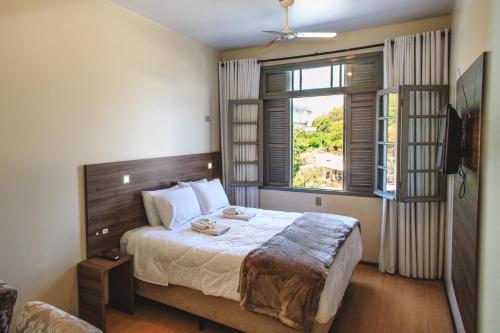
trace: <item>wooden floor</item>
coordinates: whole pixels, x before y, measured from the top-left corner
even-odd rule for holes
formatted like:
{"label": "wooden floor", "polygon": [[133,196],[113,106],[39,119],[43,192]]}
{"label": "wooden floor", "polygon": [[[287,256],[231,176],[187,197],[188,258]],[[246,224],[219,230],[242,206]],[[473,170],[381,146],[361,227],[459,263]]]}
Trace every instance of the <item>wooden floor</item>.
{"label": "wooden floor", "polygon": [[[407,333],[427,332],[452,333],[453,329],[443,285],[441,281],[428,281],[416,280],[379,273],[376,267],[365,265],[358,265],[349,287],[344,297],[342,306],[338,312],[330,333],[352,332]],[[197,320],[195,316],[148,300],[141,299],[137,300],[137,311],[133,316],[110,309],[107,311],[108,332],[113,333],[145,332],[150,333],[181,333],[198,332]],[[208,321],[205,328],[204,333],[234,333],[238,331]]]}

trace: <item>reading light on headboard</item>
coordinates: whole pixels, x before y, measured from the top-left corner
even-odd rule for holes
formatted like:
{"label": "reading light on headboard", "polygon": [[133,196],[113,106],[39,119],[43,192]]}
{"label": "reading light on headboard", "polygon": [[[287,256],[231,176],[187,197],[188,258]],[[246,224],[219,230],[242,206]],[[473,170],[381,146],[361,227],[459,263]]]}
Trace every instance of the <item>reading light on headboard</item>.
{"label": "reading light on headboard", "polygon": [[212,167],[212,162],[209,162],[208,165],[208,169],[211,170],[213,166]]}

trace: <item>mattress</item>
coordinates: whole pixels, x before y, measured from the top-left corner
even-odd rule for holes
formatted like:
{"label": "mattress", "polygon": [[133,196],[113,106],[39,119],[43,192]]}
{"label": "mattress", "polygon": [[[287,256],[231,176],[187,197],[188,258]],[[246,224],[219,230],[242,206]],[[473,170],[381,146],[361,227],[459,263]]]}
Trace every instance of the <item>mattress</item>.
{"label": "mattress", "polygon": [[[204,216],[230,226],[230,230],[225,234],[215,237],[192,231],[188,222],[185,227],[175,231],[166,230],[163,226],[146,226],[126,232],[121,239],[121,250],[134,255],[134,276],[143,281],[164,286],[171,284],[186,287],[200,291],[206,295],[221,297],[239,302],[240,296],[238,290],[240,265],[247,254],[281,231],[302,214],[296,213],[244,208],[256,213],[256,217],[249,221],[232,220],[223,218],[220,211]],[[362,257],[362,244],[359,228],[355,228],[336,256],[329,272],[320,300],[316,321],[322,324],[326,323],[334,316],[338,309],[355,267]],[[336,216],[348,223],[353,223],[354,219],[350,217]]]}

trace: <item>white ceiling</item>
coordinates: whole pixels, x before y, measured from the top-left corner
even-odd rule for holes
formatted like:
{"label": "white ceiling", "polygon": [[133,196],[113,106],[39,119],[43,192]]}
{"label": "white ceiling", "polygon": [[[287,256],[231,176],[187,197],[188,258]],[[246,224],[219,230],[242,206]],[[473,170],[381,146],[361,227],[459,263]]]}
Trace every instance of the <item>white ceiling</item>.
{"label": "white ceiling", "polygon": [[[111,1],[176,31],[219,49],[230,49],[257,45],[269,40],[270,36],[261,32],[263,30],[282,30],[284,22],[284,14],[277,0],[111,0]],[[295,4],[290,10],[290,26],[296,31],[331,31],[340,32],[393,23],[447,14],[451,12],[454,0],[295,0]]]}

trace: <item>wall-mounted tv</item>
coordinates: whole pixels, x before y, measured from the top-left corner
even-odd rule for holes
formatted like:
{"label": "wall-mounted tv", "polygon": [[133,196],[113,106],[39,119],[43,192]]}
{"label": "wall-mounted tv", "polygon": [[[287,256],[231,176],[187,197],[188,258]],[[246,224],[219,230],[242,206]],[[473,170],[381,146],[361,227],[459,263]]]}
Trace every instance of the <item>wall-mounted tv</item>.
{"label": "wall-mounted tv", "polygon": [[436,166],[443,174],[453,174],[457,173],[461,162],[462,138],[462,121],[457,112],[450,104],[442,108],[440,112],[440,116],[438,122],[438,131],[437,135],[438,143],[436,149],[437,154],[436,161]]}

